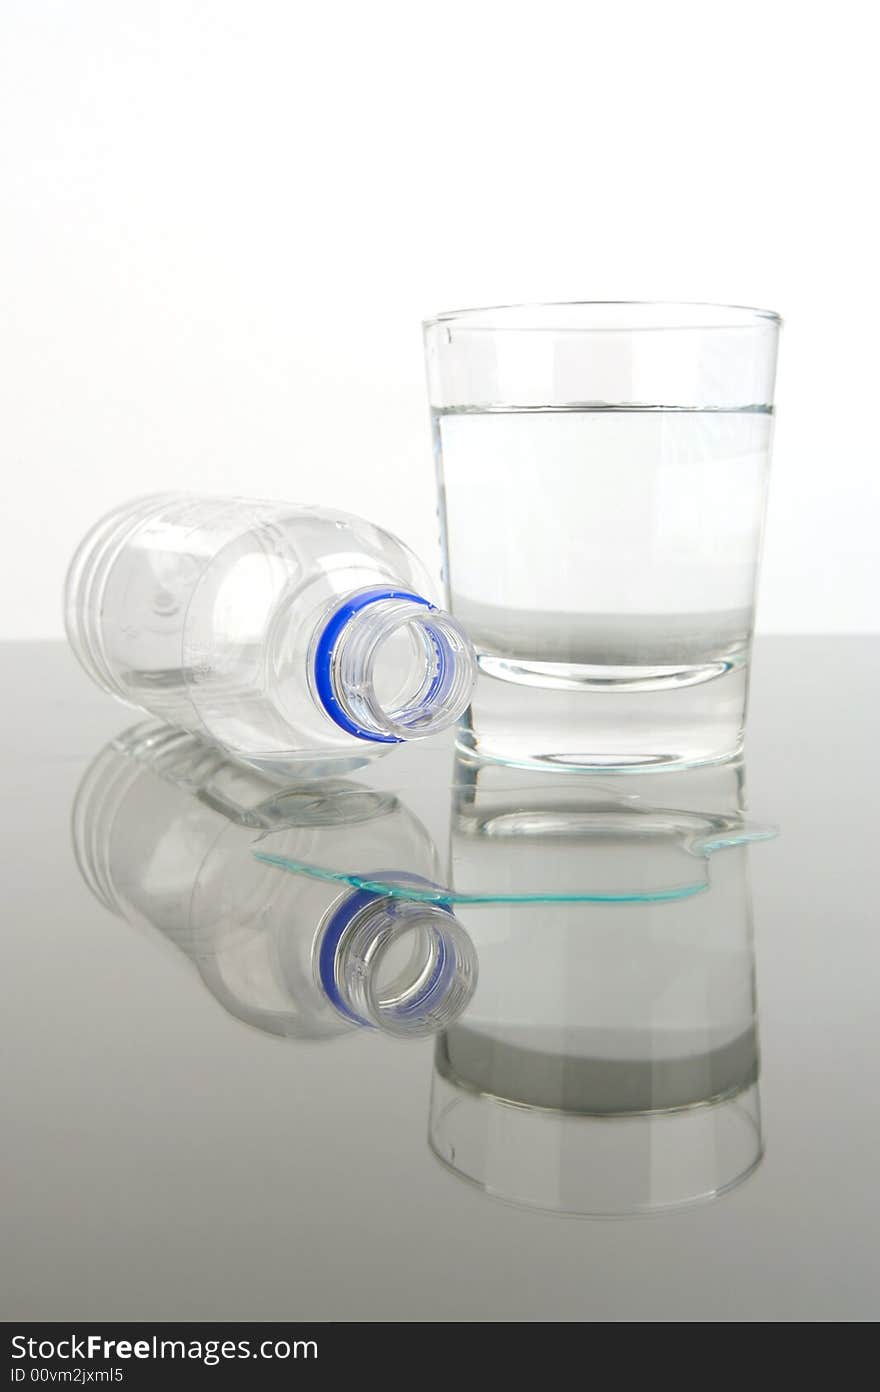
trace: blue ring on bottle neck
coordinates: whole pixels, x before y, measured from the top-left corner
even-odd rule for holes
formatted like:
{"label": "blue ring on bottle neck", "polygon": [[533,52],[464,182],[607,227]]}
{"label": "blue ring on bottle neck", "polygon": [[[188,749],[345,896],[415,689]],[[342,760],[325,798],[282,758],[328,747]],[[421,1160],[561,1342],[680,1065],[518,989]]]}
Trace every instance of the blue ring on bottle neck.
{"label": "blue ring on bottle neck", "polygon": [[[322,937],[318,955],[318,972],[321,985],[334,1007],[354,1023],[370,1028],[376,1028],[375,1024],[352,1011],[343,998],[338,987],[335,971],[336,955],[343,936],[361,910],[368,905],[392,897],[377,891],[362,889],[345,898],[332,915]],[[441,936],[438,941],[438,960],[429,980],[414,1001],[405,1006],[405,1014],[416,1013],[423,1009],[439,991],[446,989],[454,971],[454,965]],[[408,884],[431,887],[431,882],[418,875],[395,871],[382,873],[373,877]],[[447,903],[431,903],[453,917],[452,909]]]}
{"label": "blue ring on bottle neck", "polygon": [[[400,589],[374,587],[349,597],[331,614],[319,636],[314,655],[313,672],[316,692],[323,708],[333,721],[348,733],[358,738],[387,744],[404,742],[401,737],[367,731],[354,722],[339,702],[334,691],[332,677],[334,650],[343,630],[352,617],[369,605],[379,601],[391,599],[413,602],[434,613],[436,607],[418,594]],[[425,696],[426,701],[433,699],[446,679],[447,665],[442,646],[437,645],[438,669]]]}

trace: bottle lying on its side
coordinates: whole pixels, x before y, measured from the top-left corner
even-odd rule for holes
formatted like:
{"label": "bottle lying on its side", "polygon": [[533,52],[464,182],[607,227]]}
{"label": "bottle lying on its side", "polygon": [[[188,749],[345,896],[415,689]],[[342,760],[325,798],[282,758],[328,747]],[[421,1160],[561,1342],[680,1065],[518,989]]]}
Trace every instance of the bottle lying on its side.
{"label": "bottle lying on its side", "polygon": [[220,744],[237,758],[266,768],[308,761],[329,762],[338,771],[403,741],[426,736],[452,725],[466,708],[475,682],[476,660],[469,640],[453,618],[430,603],[428,574],[402,541],[370,523],[342,513],[276,502],[163,494],[137,500],[103,518],[85,538],[71,563],[66,582],[65,615],[69,643],[85,669],[100,686],[127,702]]}
{"label": "bottle lying on its side", "polygon": [[[436,847],[424,826],[396,796],[342,778],[291,784],[225,758],[220,750],[181,730],[148,721],[123,733],[97,755],[79,785],[72,816],[74,851],[84,881],[101,904],[129,922],[158,929],[192,960],[206,986],[228,1012],[265,1032],[296,1038],[332,1038],[366,1026],[400,1037],[423,1037],[445,1027],[467,1006],[477,983],[477,960],[471,942],[436,886],[440,870]],[[352,877],[280,867],[273,858],[292,868],[300,863],[351,869]],[[436,903],[407,897],[410,889],[438,891]],[[363,887],[375,879],[383,888]]]}

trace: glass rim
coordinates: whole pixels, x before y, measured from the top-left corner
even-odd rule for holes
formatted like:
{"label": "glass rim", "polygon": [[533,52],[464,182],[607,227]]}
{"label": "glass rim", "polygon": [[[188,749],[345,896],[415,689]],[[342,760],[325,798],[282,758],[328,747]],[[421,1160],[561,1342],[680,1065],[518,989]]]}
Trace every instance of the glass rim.
{"label": "glass rim", "polygon": [[423,331],[450,324],[459,329],[492,332],[508,331],[609,332],[679,331],[684,330],[709,331],[782,326],[783,320],[777,312],[750,306],[688,301],[573,300],[569,301],[528,302],[469,308],[442,312],[423,321]]}

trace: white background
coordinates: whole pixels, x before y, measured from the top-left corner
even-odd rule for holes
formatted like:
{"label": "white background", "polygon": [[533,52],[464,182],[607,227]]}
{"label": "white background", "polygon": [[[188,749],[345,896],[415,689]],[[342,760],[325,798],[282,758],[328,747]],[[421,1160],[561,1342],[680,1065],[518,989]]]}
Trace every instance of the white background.
{"label": "white background", "polygon": [[876,51],[871,6],[742,0],[736,4],[454,0],[348,4],[266,0],[3,0],[0,64],[0,440],[3,464],[2,631],[7,637],[60,634],[59,593],[68,554],[91,519],[126,496],[171,486],[328,502],[384,522],[435,562],[434,504],[419,321],[439,309],[533,299],[667,298],[750,303],[783,312],[775,464],[759,619],[763,631],[873,631],[878,628],[877,509],[878,248]]}

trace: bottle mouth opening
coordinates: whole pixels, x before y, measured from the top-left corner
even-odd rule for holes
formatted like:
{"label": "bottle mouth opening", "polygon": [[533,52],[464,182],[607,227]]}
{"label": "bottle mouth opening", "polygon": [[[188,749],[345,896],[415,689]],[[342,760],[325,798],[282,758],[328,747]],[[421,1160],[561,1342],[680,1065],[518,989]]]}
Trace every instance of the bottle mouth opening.
{"label": "bottle mouth opening", "polygon": [[425,1018],[432,1004],[439,1002],[446,994],[454,977],[454,957],[446,946],[444,933],[434,918],[423,913],[411,916],[404,913],[400,917],[399,929],[381,943],[374,954],[367,992],[373,1018],[388,1029],[417,1022]]}
{"label": "bottle mouth opening", "polygon": [[313,663],[316,694],[333,721],[360,738],[389,743],[428,736],[453,724],[468,706],[476,675],[476,660],[469,640],[454,619],[414,593],[382,590],[365,592],[346,601],[327,621],[319,638]]}
{"label": "bottle mouth opening", "polygon": [[[459,1016],[474,992],[478,963],[472,943],[447,907],[362,891],[348,895],[333,910],[321,936],[316,967],[320,984],[338,1010],[354,1023],[401,1037],[422,1037],[439,1032]],[[416,881],[418,877],[402,874],[398,879]]]}
{"label": "bottle mouth opening", "polygon": [[[409,616],[402,613],[378,640],[371,655],[371,706],[375,714],[380,714],[388,732],[407,739],[445,728],[465,707],[470,690],[462,684],[458,660],[460,648],[458,629],[451,631],[440,615],[427,609]],[[455,716],[450,715],[450,700],[456,708]],[[401,681],[400,674],[405,667],[408,671]],[[459,709],[460,691],[464,699]]]}

